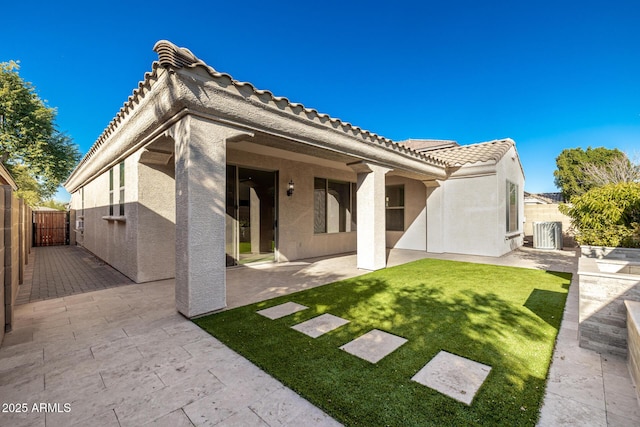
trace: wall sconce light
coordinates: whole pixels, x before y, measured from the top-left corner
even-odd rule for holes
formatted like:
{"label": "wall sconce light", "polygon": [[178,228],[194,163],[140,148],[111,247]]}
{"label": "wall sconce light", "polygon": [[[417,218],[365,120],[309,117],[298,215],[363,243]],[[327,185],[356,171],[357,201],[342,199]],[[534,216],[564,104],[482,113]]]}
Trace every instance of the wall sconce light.
{"label": "wall sconce light", "polygon": [[289,183],[288,182],[287,196],[291,197],[293,195],[294,189],[294,183],[291,179]]}

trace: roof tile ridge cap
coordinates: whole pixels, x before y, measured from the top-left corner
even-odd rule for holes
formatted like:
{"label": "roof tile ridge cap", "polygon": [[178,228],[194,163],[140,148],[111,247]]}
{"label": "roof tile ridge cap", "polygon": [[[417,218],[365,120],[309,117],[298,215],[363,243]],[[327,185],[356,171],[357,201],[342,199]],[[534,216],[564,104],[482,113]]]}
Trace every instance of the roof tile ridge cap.
{"label": "roof tile ridge cap", "polygon": [[309,113],[315,114],[318,117],[324,117],[335,123],[346,128],[349,128],[361,135],[362,139],[368,138],[373,141],[380,143],[391,143],[395,145],[402,151],[410,155],[437,163],[446,164],[446,163],[429,155],[423,154],[403,146],[392,140],[338,118],[334,118],[325,113],[321,113],[316,109],[307,107],[303,104],[293,102],[286,97],[275,96],[271,90],[259,89],[249,82],[242,82],[235,79],[229,74],[219,72],[194,55],[188,48],[180,47],[167,40],[160,40],[154,46],[153,50],[158,54],[159,58],[158,63],[165,68],[169,67],[182,68],[186,67],[191,68],[195,67],[199,65],[204,67],[212,77],[228,77],[234,86],[247,86],[257,95],[268,95],[276,102],[286,102],[290,108],[300,108]]}

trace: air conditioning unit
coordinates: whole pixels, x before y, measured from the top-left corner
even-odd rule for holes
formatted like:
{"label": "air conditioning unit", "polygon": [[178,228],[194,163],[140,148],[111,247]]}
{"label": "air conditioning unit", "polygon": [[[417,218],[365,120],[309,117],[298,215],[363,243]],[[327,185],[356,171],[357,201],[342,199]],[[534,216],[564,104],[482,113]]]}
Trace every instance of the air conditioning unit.
{"label": "air conditioning unit", "polygon": [[556,221],[551,222],[533,222],[533,247],[537,249],[543,249],[558,250],[562,249],[563,243],[562,222]]}

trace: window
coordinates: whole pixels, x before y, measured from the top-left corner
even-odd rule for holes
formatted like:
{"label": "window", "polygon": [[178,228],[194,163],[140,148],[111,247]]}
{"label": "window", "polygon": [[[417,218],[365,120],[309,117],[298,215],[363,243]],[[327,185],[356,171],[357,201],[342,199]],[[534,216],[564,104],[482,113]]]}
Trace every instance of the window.
{"label": "window", "polygon": [[314,233],[333,233],[355,231],[356,227],[355,208],[355,184],[347,182],[338,181],[321,178],[314,178]]}
{"label": "window", "polygon": [[119,215],[124,217],[125,203],[125,173],[124,162],[119,163]]}
{"label": "window", "polygon": [[517,232],[519,227],[518,222],[518,188],[517,184],[507,181],[507,187],[506,192],[507,192],[506,215],[506,232]]}
{"label": "window", "polygon": [[386,187],[386,196],[385,200],[386,212],[386,231],[404,231],[404,185],[393,185]]}
{"label": "window", "polygon": [[[125,177],[124,162],[120,162],[118,166],[119,172],[119,188],[118,211],[118,216],[124,216],[124,210],[125,204],[124,200],[125,190]],[[114,216],[115,197],[114,174],[114,168],[109,170],[109,216]]]}
{"label": "window", "polygon": [[113,169],[110,169],[109,172],[109,216],[113,216],[114,210],[114,174]]}

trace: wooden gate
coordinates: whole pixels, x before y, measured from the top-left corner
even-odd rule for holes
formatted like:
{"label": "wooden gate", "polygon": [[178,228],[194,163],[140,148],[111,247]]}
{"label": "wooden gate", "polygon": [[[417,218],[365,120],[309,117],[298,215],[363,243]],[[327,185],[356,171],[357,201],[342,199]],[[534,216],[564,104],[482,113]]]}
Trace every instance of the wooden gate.
{"label": "wooden gate", "polygon": [[68,244],[68,213],[64,211],[33,211],[34,221],[34,246],[45,246],[64,245]]}

